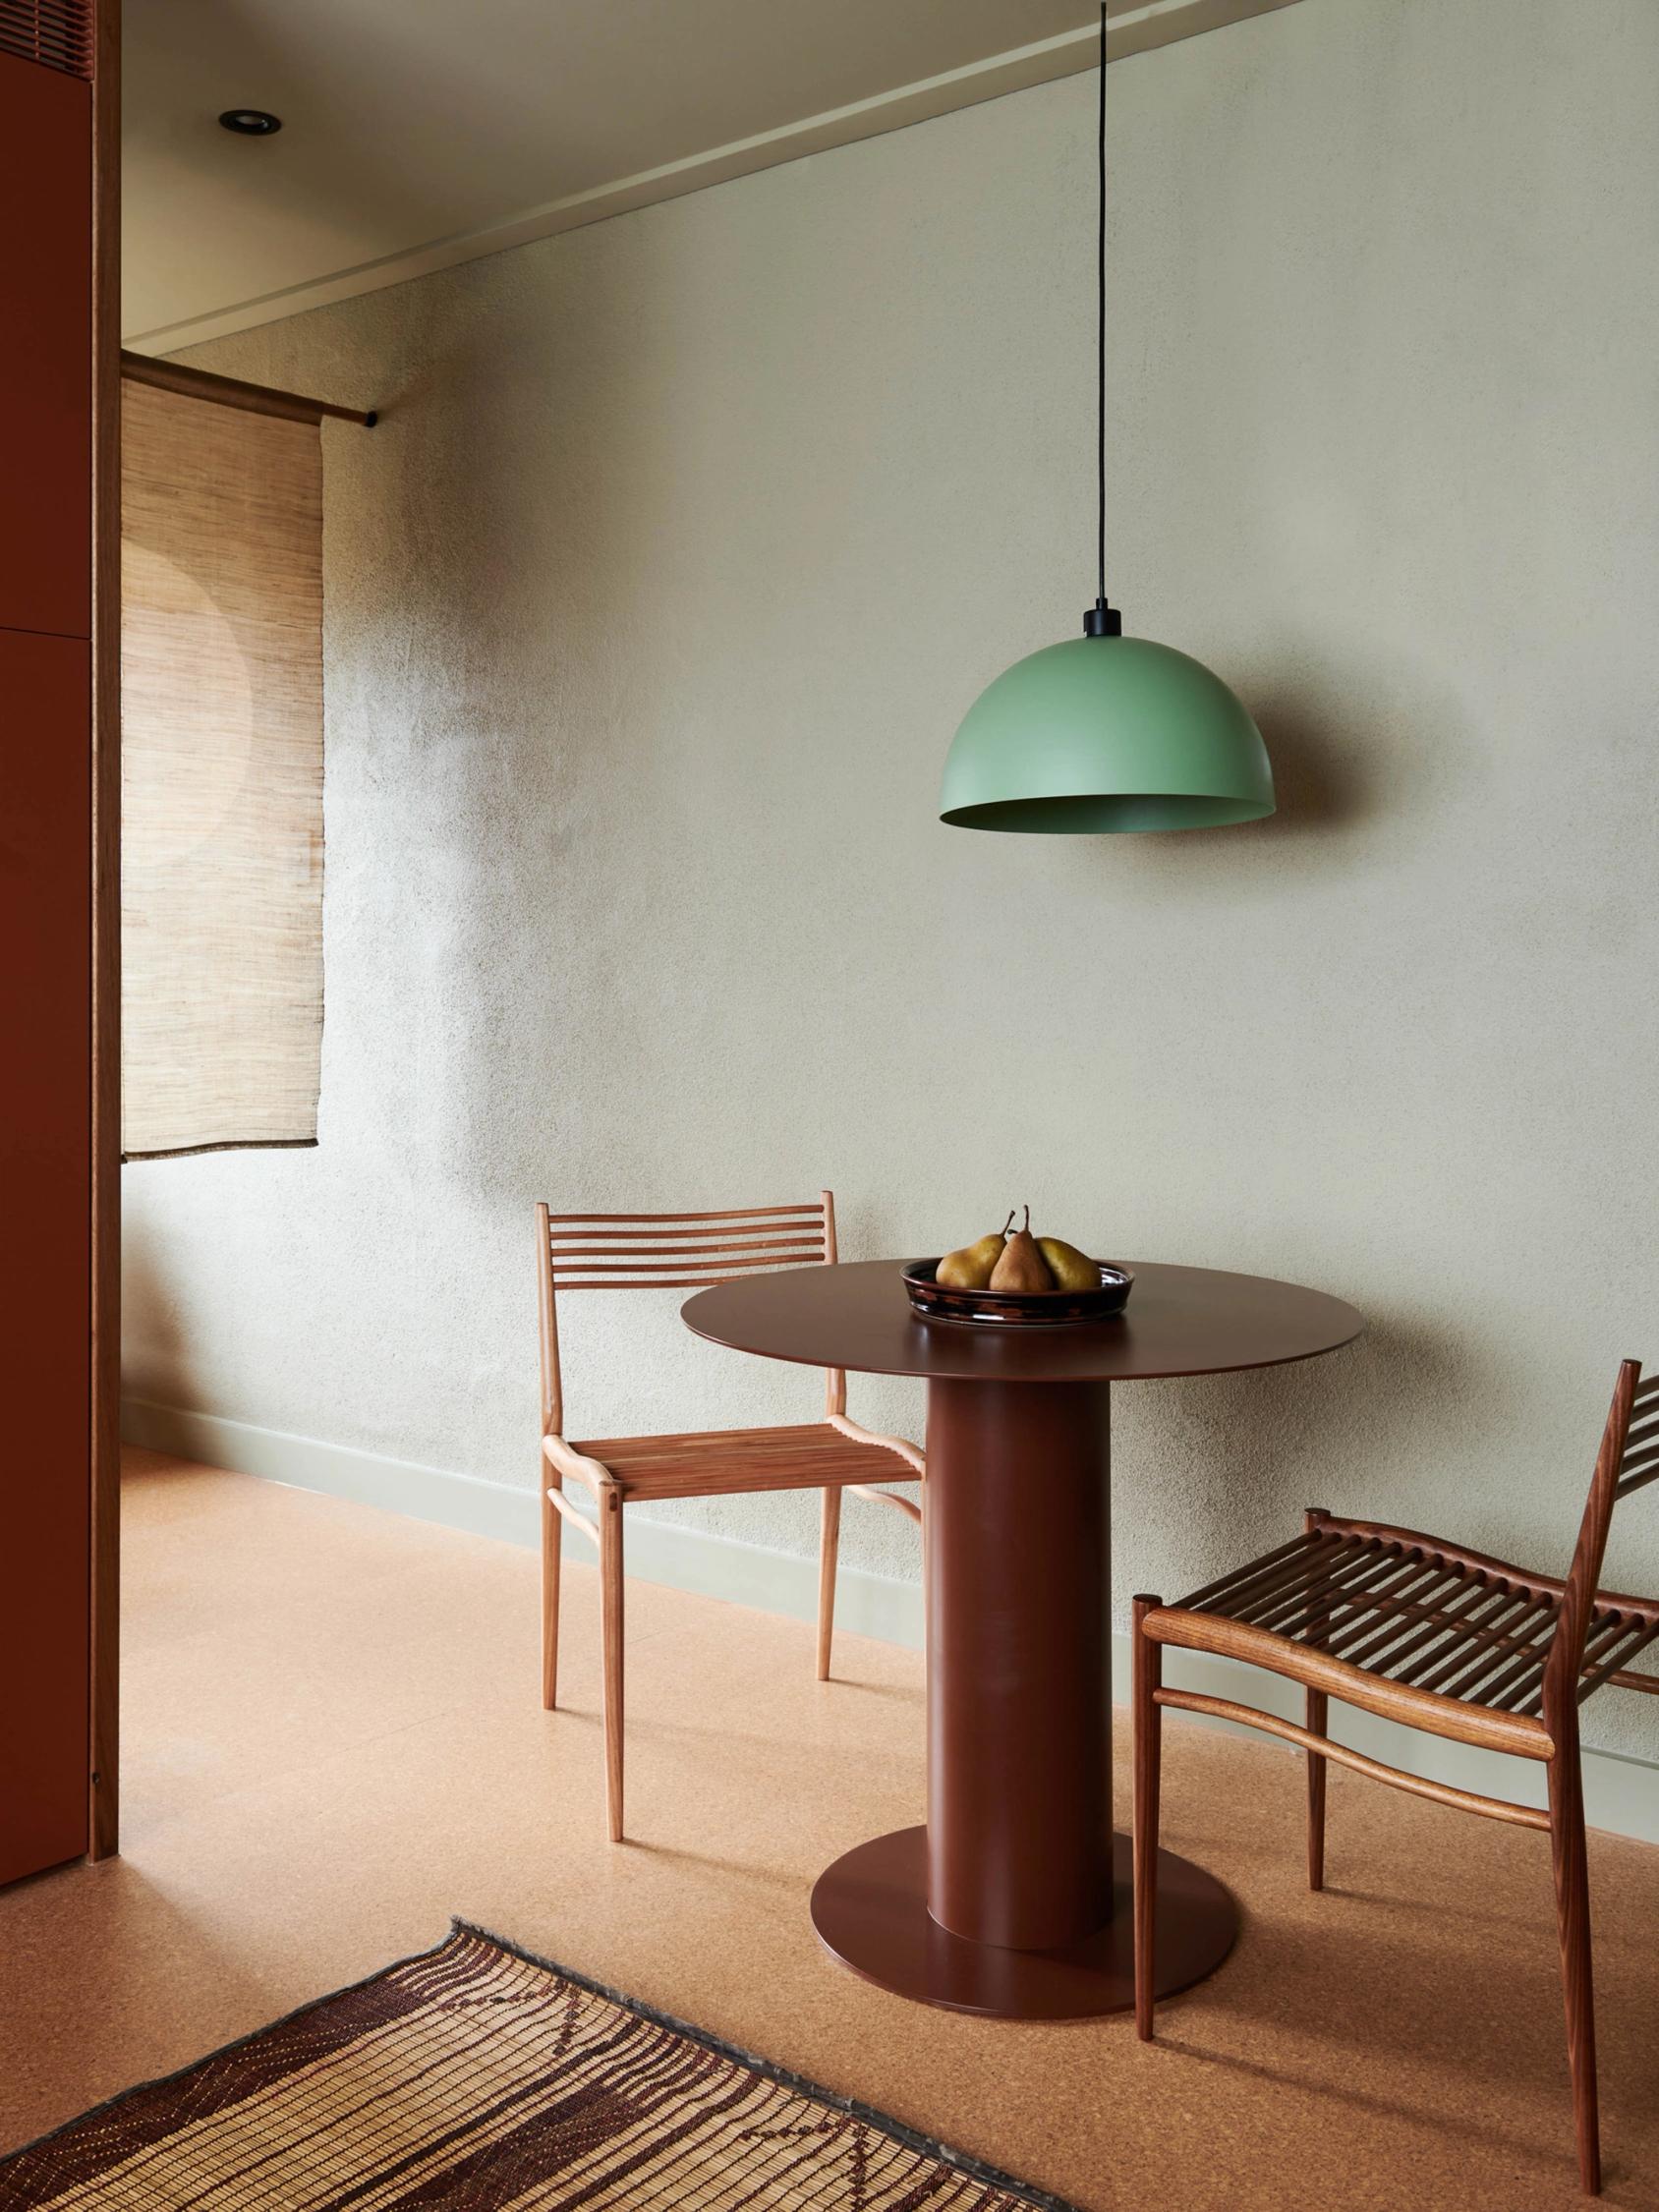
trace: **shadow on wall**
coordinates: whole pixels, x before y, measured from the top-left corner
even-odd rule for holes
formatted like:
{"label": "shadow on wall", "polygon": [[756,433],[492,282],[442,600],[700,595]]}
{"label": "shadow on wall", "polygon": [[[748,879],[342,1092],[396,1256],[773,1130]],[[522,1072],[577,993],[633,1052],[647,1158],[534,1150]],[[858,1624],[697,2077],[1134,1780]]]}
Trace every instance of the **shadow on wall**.
{"label": "shadow on wall", "polygon": [[[1272,766],[1277,803],[1274,815],[1251,826],[1254,836],[1270,841],[1316,836],[1328,838],[1358,828],[1379,811],[1381,778],[1376,764],[1387,756],[1386,733],[1350,704],[1320,697],[1313,685],[1246,686],[1246,701],[1264,740]],[[1236,852],[1236,827],[1184,831],[1178,841],[1183,853],[1211,865],[1218,850]]]}
{"label": "shadow on wall", "polygon": [[[515,1228],[556,1173],[559,1191],[650,1191],[664,1145],[658,1129],[607,1113],[555,1117],[573,1093],[572,1059],[579,1043],[590,1080],[660,1060],[660,992],[639,987],[640,942],[658,942],[657,908],[675,864],[675,810],[661,783],[678,770],[672,650],[633,658],[617,649],[661,584],[658,514],[679,496],[686,422],[661,406],[685,303],[666,283],[673,237],[658,225],[618,225],[525,252],[458,267],[440,282],[397,287],[358,306],[385,368],[372,494],[361,514],[330,519],[330,668],[341,671],[329,716],[331,863],[337,887],[359,867],[365,894],[355,927],[376,931],[374,976],[365,955],[356,982],[368,999],[397,1001],[404,1049],[381,1058],[388,1116],[405,1114],[412,1070],[422,1104],[410,1136],[471,1206],[513,1209]],[[333,1005],[349,1023],[354,1007],[337,988]]]}
{"label": "shadow on wall", "polygon": [[1275,871],[1285,862],[1284,840],[1298,840],[1297,868],[1305,877],[1313,844],[1324,843],[1330,865],[1346,865],[1350,855],[1342,849],[1391,823],[1400,824],[1429,809],[1445,822],[1455,785],[1476,769],[1465,743],[1471,723],[1465,703],[1407,654],[1384,663],[1348,652],[1337,665],[1322,647],[1317,665],[1296,654],[1294,640],[1287,640],[1285,655],[1274,668],[1257,672],[1233,655],[1217,655],[1218,668],[1242,698],[1262,734],[1272,766],[1278,804],[1275,814],[1256,823],[1180,831],[1178,835],[1098,839],[1113,867],[1121,872],[1125,846],[1140,866],[1192,878],[1219,879],[1222,860],[1230,882],[1249,874],[1271,856]]}
{"label": "shadow on wall", "polygon": [[191,1372],[190,1337],[177,1304],[145,1239],[142,1224],[130,1213],[124,1223],[122,1245],[122,1399],[133,1398],[185,1407],[199,1403]]}
{"label": "shadow on wall", "polygon": [[[1278,809],[1261,826],[1267,835],[1299,835],[1347,829],[1370,814],[1376,796],[1375,777],[1366,773],[1366,748],[1300,700],[1270,698],[1259,705],[1256,717],[1272,763]],[[1222,832],[1197,832],[1208,844]]]}

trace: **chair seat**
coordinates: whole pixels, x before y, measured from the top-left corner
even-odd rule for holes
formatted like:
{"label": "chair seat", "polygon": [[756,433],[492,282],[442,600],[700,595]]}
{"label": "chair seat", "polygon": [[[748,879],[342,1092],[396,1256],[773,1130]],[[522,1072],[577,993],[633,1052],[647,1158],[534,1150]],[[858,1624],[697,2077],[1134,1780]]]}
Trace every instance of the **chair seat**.
{"label": "chair seat", "polygon": [[576,1445],[571,1448],[603,1465],[627,1497],[676,1498],[917,1480],[916,1469],[894,1449],[849,1437],[826,1422],[793,1426],[599,1440]]}
{"label": "chair seat", "polygon": [[[1562,1597],[1562,1584],[1496,1560],[1458,1551],[1419,1533],[1329,1519],[1303,1536],[1145,1618],[1146,1633],[1161,1643],[1228,1653],[1290,1675],[1370,1710],[1523,1755],[1548,1756],[1549,1744],[1540,1721],[1544,1676]],[[1586,1639],[1579,1690],[1580,1704],[1659,1635],[1659,1602],[1598,1596]]]}

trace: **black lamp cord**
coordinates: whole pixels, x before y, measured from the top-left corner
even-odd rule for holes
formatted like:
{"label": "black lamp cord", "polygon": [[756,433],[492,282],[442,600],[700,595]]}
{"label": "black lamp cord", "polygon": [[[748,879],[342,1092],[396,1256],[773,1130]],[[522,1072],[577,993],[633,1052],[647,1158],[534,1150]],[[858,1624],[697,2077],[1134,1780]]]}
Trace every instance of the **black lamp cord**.
{"label": "black lamp cord", "polygon": [[1102,0],[1098,136],[1097,326],[1098,386],[1097,391],[1098,594],[1096,605],[1085,612],[1084,633],[1090,636],[1118,636],[1121,631],[1120,613],[1109,606],[1106,596],[1106,206],[1107,157],[1106,153],[1108,11],[1107,0]]}
{"label": "black lamp cord", "polygon": [[1097,423],[1098,484],[1098,556],[1099,597],[1103,604],[1106,597],[1106,473],[1105,450],[1106,376],[1106,242],[1107,6],[1102,0],[1098,133],[1097,340],[1098,364]]}

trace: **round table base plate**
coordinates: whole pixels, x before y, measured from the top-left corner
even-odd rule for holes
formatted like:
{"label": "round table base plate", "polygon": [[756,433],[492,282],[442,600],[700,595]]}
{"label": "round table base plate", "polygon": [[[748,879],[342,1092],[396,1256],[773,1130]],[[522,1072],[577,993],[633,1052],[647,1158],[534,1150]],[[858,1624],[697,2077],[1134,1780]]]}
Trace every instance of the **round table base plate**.
{"label": "round table base plate", "polygon": [[[948,2009],[1020,2020],[1094,2017],[1133,2007],[1132,1855],[1129,1838],[1114,1837],[1114,1918],[1072,1947],[1042,1953],[996,1948],[958,1937],[931,1918],[926,1903],[926,1829],[914,1826],[867,1842],[837,1859],[821,1875],[812,1893],[811,1909],[817,1935],[831,1955],[862,1977],[903,1997]],[[1155,1983],[1160,1998],[1183,1989],[1210,1974],[1230,1953],[1238,1929],[1238,1909],[1221,1883],[1192,1862],[1160,1850]]]}

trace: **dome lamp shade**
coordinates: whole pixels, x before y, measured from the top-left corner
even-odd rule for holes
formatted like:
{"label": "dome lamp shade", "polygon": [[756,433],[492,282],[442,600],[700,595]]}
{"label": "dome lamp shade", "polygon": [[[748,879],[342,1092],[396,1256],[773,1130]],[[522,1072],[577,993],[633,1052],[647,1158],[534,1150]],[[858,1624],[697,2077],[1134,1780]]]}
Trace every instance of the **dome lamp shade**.
{"label": "dome lamp shade", "polygon": [[980,829],[1044,833],[1120,833],[1214,827],[1271,816],[1276,806],[1270,760],[1256,724],[1232,691],[1201,662],[1164,644],[1121,636],[1121,616],[1106,597],[1106,127],[1107,7],[1102,1],[1098,140],[1098,597],[1083,619],[1084,636],[1046,647],[1011,665],[981,694],[960,724],[944,766],[940,817],[947,824]]}
{"label": "dome lamp shade", "polygon": [[1266,747],[1248,712],[1229,687],[1199,661],[1168,646],[1138,638],[1089,635],[1046,647],[1010,666],[984,691],[968,711],[950,748],[943,777],[941,819],[959,827],[1025,832],[1119,833],[1216,826],[1259,819],[1275,811],[1274,785]]}

